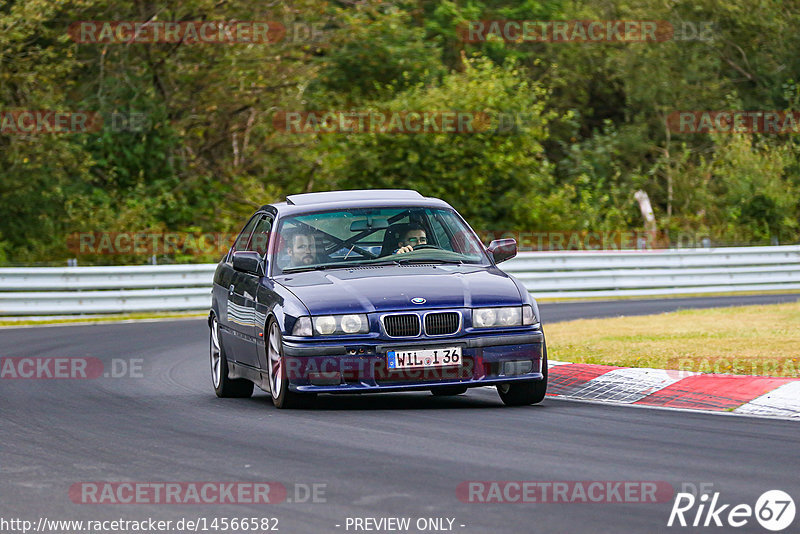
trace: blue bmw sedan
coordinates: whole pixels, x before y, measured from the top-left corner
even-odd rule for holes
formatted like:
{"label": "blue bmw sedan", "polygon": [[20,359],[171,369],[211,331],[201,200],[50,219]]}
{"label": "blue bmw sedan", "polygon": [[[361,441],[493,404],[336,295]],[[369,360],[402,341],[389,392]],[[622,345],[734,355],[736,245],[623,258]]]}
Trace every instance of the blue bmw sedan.
{"label": "blue bmw sedan", "polygon": [[270,393],[276,408],[304,407],[319,394],[343,394],[428,390],[435,395],[458,395],[473,387],[494,385],[505,405],[528,405],[543,401],[547,385],[547,352],[537,304],[520,282],[498,268],[497,264],[516,255],[517,245],[513,239],[495,240],[486,248],[462,217],[446,202],[408,190],[357,190],[290,195],[282,202],[263,206],[250,218],[215,271],[210,314],[210,361],[213,386],[218,397],[250,397],[255,386]]}

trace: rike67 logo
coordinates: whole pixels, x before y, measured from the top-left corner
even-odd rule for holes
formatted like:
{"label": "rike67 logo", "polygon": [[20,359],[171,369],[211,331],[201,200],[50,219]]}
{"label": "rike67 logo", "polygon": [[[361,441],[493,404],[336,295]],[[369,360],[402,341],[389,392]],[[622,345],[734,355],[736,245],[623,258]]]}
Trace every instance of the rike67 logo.
{"label": "rike67 logo", "polygon": [[763,493],[757,500],[754,507],[744,503],[734,505],[720,502],[720,492],[715,492],[710,495],[705,493],[697,497],[691,493],[678,493],[675,498],[667,526],[695,527],[726,526],[737,528],[750,524],[753,518],[765,529],[776,532],[784,530],[791,525],[795,517],[795,504],[791,496],[782,490],[770,490]]}

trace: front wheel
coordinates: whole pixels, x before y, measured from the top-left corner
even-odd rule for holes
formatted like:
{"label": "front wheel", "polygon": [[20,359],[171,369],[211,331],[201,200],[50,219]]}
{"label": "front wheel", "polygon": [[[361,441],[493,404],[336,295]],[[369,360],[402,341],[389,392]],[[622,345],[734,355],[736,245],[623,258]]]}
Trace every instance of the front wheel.
{"label": "front wheel", "polygon": [[269,324],[267,350],[271,396],[274,406],[280,409],[301,407],[308,406],[317,395],[311,394],[300,394],[290,391],[288,387],[287,373],[285,359],[282,352],[282,345],[280,329],[275,319],[271,319]]}
{"label": "front wheel", "polygon": [[212,382],[216,395],[222,398],[247,398],[251,396],[253,391],[254,385],[251,381],[244,379],[231,379],[228,375],[228,366],[227,359],[221,344],[219,334],[219,325],[215,315],[212,319],[210,330],[210,358]]}
{"label": "front wheel", "polygon": [[543,379],[541,380],[500,384],[497,387],[498,394],[503,402],[506,406],[521,406],[541,403],[545,397],[547,388],[548,374],[546,343],[543,347],[542,358],[541,360]]}

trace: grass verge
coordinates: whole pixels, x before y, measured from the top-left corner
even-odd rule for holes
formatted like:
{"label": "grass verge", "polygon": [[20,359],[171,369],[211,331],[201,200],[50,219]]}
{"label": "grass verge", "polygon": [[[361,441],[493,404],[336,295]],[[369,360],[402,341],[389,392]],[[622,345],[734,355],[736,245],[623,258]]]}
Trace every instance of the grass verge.
{"label": "grass verge", "polygon": [[603,319],[585,319],[547,325],[546,330],[549,356],[554,360],[631,367],[643,367],[714,373],[787,377],[800,377],[800,302],[780,304],[682,311],[646,316],[637,316]]}

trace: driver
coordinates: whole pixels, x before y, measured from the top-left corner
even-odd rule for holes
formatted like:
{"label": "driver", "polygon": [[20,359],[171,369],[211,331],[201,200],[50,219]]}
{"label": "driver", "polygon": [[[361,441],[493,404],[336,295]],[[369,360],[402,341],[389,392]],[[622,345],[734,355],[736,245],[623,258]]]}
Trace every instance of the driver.
{"label": "driver", "polygon": [[417,246],[427,244],[427,240],[426,233],[422,226],[415,224],[410,224],[401,237],[398,243],[399,247],[395,254],[400,254],[410,252]]}
{"label": "driver", "polygon": [[290,266],[305,266],[315,264],[317,259],[315,236],[310,232],[299,229],[290,232],[287,237],[287,251],[289,255],[290,262]]}

